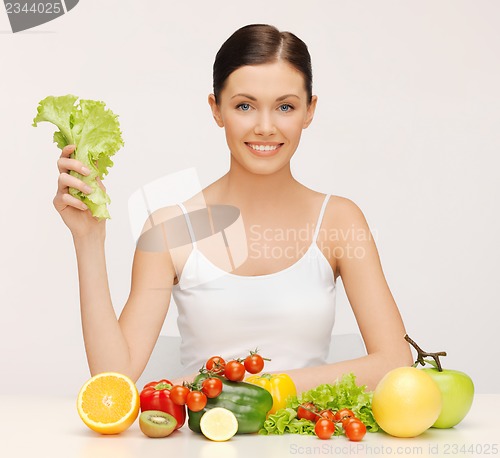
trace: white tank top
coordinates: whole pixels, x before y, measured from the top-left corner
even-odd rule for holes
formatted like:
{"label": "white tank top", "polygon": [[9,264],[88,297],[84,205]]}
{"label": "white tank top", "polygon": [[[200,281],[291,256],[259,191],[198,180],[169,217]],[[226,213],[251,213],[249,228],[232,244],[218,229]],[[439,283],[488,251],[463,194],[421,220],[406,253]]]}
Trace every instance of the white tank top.
{"label": "white tank top", "polygon": [[[250,351],[258,348],[261,355],[272,360],[266,361],[265,370],[278,371],[324,364],[328,355],[335,314],[335,280],[332,268],[316,243],[326,207],[330,195],[326,195],[316,224],[312,242],[305,254],[289,267],[275,273],[252,276],[242,276],[223,271],[209,260],[198,248],[192,236],[193,248],[185,264],[178,283],[174,285],[172,293],[178,309],[178,326],[181,339],[181,362],[185,367],[185,373],[197,372],[209,357],[217,355],[227,359],[245,357]],[[191,222],[184,206],[179,205],[184,213],[189,230],[193,234]],[[209,279],[208,281],[200,281],[200,276]]]}

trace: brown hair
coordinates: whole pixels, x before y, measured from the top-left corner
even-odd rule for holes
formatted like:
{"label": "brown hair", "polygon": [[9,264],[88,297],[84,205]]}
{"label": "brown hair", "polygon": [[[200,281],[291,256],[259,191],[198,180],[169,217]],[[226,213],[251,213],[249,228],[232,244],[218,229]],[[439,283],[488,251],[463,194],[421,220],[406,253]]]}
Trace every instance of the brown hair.
{"label": "brown hair", "polygon": [[213,90],[217,104],[219,95],[223,89],[226,80],[232,72],[245,65],[256,65],[270,63],[282,60],[288,63],[303,75],[309,104],[312,97],[312,69],[310,55],[306,44],[291,32],[280,32],[275,26],[264,24],[250,24],[239,29],[230,36],[223,44],[217,53],[213,67]]}

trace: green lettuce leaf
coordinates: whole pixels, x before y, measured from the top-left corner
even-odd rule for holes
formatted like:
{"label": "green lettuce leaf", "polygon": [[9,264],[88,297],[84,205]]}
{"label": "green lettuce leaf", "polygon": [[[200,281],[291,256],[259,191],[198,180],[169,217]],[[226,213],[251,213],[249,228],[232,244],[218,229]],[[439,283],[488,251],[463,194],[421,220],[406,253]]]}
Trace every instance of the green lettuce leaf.
{"label": "green lettuce leaf", "polygon": [[291,433],[294,434],[315,435],[314,429],[315,425],[312,421],[304,419],[297,419],[297,411],[291,408],[283,408],[268,417],[265,422],[259,433],[263,435]]}
{"label": "green lettuce leaf", "polygon": [[345,408],[352,410],[355,415],[364,423],[368,431],[374,432],[378,431],[379,427],[375,420],[371,409],[371,405],[373,393],[366,390],[366,385],[358,386],[356,383],[356,376],[352,373],[344,374],[342,378],[333,384],[323,384],[311,390],[301,393],[299,397],[291,398],[288,403],[288,406],[296,409],[302,402],[313,402],[319,409],[331,409],[335,411]]}
{"label": "green lettuce leaf", "polygon": [[[309,434],[314,434],[314,423],[308,420],[296,418],[299,405],[306,402],[312,402],[319,410],[330,409],[337,411],[343,408],[349,408],[363,422],[369,432],[375,432],[380,429],[373,416],[371,405],[373,393],[366,390],[366,386],[357,386],[354,373],[344,374],[341,379],[332,384],[322,384],[297,396],[289,398],[286,408],[279,410],[267,418],[259,434],[282,434],[286,433]],[[336,424],[335,435],[340,435],[344,433],[340,424]]]}
{"label": "green lettuce leaf", "polygon": [[38,122],[50,122],[56,125],[60,129],[54,133],[54,141],[58,146],[61,149],[70,144],[74,144],[74,138],[71,129],[71,115],[73,111],[75,102],[79,97],[72,95],[68,95],[60,97],[55,97],[51,96],[47,97],[39,103],[37,116],[33,119],[33,126],[36,127]]}
{"label": "green lettuce leaf", "polygon": [[111,158],[124,144],[117,116],[111,110],[106,109],[105,102],[81,99],[77,105],[78,96],[70,95],[55,97],[51,95],[40,102],[37,111],[37,115],[32,122],[34,127],[40,122],[50,122],[60,129],[54,133],[54,141],[60,149],[70,144],[76,144],[76,149],[72,156],[83,163],[91,172],[87,177],[73,171],[69,172],[93,188],[91,194],[85,194],[74,188],[70,188],[69,193],[78,198],[88,206],[93,216],[101,219],[110,217],[107,206],[111,202],[108,194],[97,184],[96,177],[102,180],[113,164]]}

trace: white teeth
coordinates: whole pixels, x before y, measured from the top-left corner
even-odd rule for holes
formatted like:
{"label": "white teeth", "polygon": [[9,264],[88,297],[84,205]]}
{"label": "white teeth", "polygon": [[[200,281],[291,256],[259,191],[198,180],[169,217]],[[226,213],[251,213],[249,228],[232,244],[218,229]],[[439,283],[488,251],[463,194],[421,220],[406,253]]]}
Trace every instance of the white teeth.
{"label": "white teeth", "polygon": [[273,146],[269,145],[263,146],[265,145],[255,145],[249,144],[250,147],[255,150],[260,151],[272,151],[278,148],[279,145],[275,145]]}

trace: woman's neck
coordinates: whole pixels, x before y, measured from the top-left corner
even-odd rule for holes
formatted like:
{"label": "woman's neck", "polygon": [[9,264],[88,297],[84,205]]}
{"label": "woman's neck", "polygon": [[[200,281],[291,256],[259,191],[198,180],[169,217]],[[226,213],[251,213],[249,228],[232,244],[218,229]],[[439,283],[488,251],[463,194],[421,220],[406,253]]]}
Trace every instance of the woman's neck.
{"label": "woman's neck", "polygon": [[252,173],[243,167],[236,161],[232,160],[230,170],[225,176],[221,178],[221,191],[225,197],[230,199],[232,204],[236,204],[249,209],[254,208],[275,208],[279,203],[289,199],[297,192],[304,187],[292,176],[289,164],[274,173],[265,175]]}

